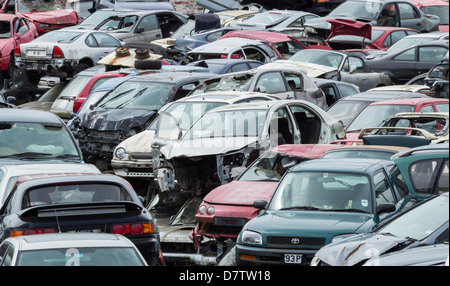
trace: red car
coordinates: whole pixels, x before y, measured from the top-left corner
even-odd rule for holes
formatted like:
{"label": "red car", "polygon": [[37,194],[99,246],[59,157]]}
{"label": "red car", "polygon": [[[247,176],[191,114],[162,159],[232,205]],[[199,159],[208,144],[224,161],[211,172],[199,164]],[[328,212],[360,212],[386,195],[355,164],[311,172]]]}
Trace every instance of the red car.
{"label": "red car", "polygon": [[15,66],[14,53],[15,48],[20,44],[29,42],[38,37],[36,27],[33,23],[18,15],[4,14],[0,14],[0,86],[0,90],[3,86],[3,78],[12,78]]}
{"label": "red car", "polygon": [[47,32],[62,28],[76,25],[80,22],[81,18],[73,9],[65,9],[63,5],[57,0],[37,0],[33,1],[27,0],[0,0],[0,13],[14,14],[22,16],[35,23],[39,36]]}
{"label": "red car", "polygon": [[449,112],[449,99],[430,98],[424,97],[426,98],[417,98],[395,99],[374,102],[368,105],[356,115],[346,127],[346,138],[352,140],[357,140],[360,132],[363,128],[379,126],[382,122],[382,121],[395,114],[402,112]]}
{"label": "red car", "polygon": [[449,33],[449,0],[410,0],[410,2],[417,6],[421,10],[426,14],[436,15],[440,18],[439,31]]}
{"label": "red car", "polygon": [[218,39],[234,37],[245,38],[262,41],[268,43],[272,47],[273,51],[277,54],[280,59],[286,60],[299,51],[300,50],[308,48],[299,41],[293,37],[285,34],[274,32],[263,31],[257,30],[238,30],[236,31],[229,32]]}
{"label": "red car", "polygon": [[337,144],[300,144],[298,145],[281,145],[266,152],[247,168],[241,176],[236,180],[221,186],[213,190],[206,195],[201,203],[195,216],[196,226],[190,235],[195,245],[204,236],[217,239],[222,242],[229,238],[235,240],[245,223],[258,215],[259,210],[253,207],[254,200],[264,200],[269,201],[279,182],[285,171],[291,167],[303,161],[311,159],[319,158],[327,151],[339,147]]}

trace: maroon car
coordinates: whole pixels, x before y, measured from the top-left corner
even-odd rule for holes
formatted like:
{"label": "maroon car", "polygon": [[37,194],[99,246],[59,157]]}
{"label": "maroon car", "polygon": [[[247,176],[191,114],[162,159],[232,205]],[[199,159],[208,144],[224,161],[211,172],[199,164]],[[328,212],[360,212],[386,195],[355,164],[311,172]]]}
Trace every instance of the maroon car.
{"label": "maroon car", "polygon": [[65,9],[59,0],[37,0],[33,1],[27,0],[0,0],[0,13],[14,14],[19,15],[35,23],[39,36],[47,32],[70,26],[75,26],[81,21],[81,17],[72,9]]}
{"label": "maroon car", "polygon": [[235,240],[244,224],[248,221],[257,216],[260,210],[253,207],[254,200],[264,200],[269,201],[279,182],[285,171],[291,167],[303,161],[321,157],[326,151],[339,147],[337,144],[303,144],[293,145],[289,144],[287,145],[281,145],[266,152],[244,171],[244,173],[236,180],[216,188],[206,195],[201,203],[195,216],[196,225],[195,229],[191,232],[190,236],[196,246],[198,242],[202,240],[203,236],[212,238],[216,238],[219,243],[224,241],[229,238]]}

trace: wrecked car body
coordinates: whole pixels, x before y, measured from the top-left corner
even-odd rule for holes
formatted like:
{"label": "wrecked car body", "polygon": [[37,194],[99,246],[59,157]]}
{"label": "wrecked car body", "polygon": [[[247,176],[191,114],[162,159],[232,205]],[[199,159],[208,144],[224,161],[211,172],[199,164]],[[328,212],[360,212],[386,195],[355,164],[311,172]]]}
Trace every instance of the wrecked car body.
{"label": "wrecked car body", "polygon": [[327,245],[320,249],[315,255],[312,261],[311,265],[316,266],[351,266],[364,265],[367,261],[371,265],[376,265],[376,259],[385,254],[394,253],[408,248],[410,249],[421,246],[443,243],[448,240],[449,222],[449,194],[445,193],[418,204],[401,214],[388,221],[373,231],[366,234],[355,235]]}
{"label": "wrecked car body", "polygon": [[424,79],[425,85],[430,87],[433,93],[434,97],[443,98],[449,98],[449,62],[445,63],[442,63],[435,66],[430,71]]}
{"label": "wrecked car body", "polygon": [[167,122],[160,125],[152,143],[155,177],[161,192],[186,192],[199,196],[203,196],[213,189],[236,178],[263,152],[279,145],[286,144],[322,144],[344,138],[343,125],[314,104],[301,100],[279,100],[266,102],[246,103],[219,107],[206,113],[196,121],[182,137],[178,137],[179,131],[174,123]]}
{"label": "wrecked car body", "polygon": [[257,68],[243,72],[231,73],[210,78],[194,89],[190,95],[215,91],[226,91],[231,90],[244,92],[260,92],[275,95],[283,99],[299,99],[311,102],[323,109],[328,109],[325,95],[321,89],[317,87],[310,77],[304,72],[300,70],[284,66],[263,65]]}
{"label": "wrecked car body", "polygon": [[167,103],[183,97],[204,79],[211,77],[210,73],[168,72],[134,76],[121,83],[105,95],[101,99],[80,115],[78,124],[74,124],[74,131],[87,162],[94,164],[102,171],[108,170],[114,149],[122,141],[146,129],[156,116],[158,110]]}
{"label": "wrecked car body", "polygon": [[[369,68],[364,60],[360,57],[351,53],[336,51],[317,49],[300,50],[288,60],[297,63],[297,68],[304,69],[310,77],[317,77],[342,81],[354,84],[358,86],[362,92],[375,87],[391,85],[391,79],[385,74],[374,72]],[[287,64],[286,62],[278,61],[278,64]]]}

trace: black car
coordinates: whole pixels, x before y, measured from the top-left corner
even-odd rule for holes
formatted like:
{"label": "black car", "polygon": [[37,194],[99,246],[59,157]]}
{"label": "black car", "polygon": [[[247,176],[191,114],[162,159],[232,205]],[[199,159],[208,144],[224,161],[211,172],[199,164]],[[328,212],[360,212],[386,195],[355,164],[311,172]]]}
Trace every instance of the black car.
{"label": "black car", "polygon": [[94,164],[102,171],[111,170],[110,163],[115,147],[124,140],[146,129],[156,116],[159,109],[166,104],[184,97],[203,80],[210,78],[213,74],[206,72],[159,72],[161,73],[142,74],[130,77],[105,95],[87,111],[78,115],[70,125],[73,133],[78,140],[86,162]]}
{"label": "black car", "polygon": [[397,52],[390,53],[384,56],[366,61],[367,66],[374,71],[387,74],[390,77],[394,84],[403,84],[420,74],[428,73],[435,65],[440,63],[444,57],[448,53],[449,45],[448,40],[440,40],[438,41],[432,41],[414,46]]}
{"label": "black car", "polygon": [[92,232],[112,233],[123,235],[132,241],[143,255],[149,265],[156,265],[162,262],[160,247],[159,231],[151,214],[143,205],[142,201],[136,194],[134,190],[126,180],[114,175],[95,174],[58,174],[45,176],[41,175],[27,178],[19,177],[15,187],[9,195],[0,211],[0,240],[2,241],[8,237],[27,235],[37,235],[45,233]]}

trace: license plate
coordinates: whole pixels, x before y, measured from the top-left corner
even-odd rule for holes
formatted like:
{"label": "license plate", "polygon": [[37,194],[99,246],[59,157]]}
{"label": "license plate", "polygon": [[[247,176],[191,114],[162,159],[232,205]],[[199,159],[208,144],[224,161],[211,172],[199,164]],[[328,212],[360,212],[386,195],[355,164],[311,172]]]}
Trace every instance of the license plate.
{"label": "license plate", "polygon": [[46,55],[46,51],[34,50],[31,50],[27,51],[26,55],[30,57],[45,57]]}
{"label": "license plate", "polygon": [[68,233],[101,233],[101,229],[82,229],[78,230],[72,230],[66,232]]}
{"label": "license plate", "polygon": [[244,226],[247,221],[247,219],[246,218],[228,217],[215,217],[214,220],[214,225],[227,226]]}
{"label": "license plate", "polygon": [[302,260],[302,255],[300,254],[285,254],[284,257],[284,263],[291,264],[301,264]]}

